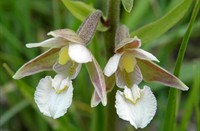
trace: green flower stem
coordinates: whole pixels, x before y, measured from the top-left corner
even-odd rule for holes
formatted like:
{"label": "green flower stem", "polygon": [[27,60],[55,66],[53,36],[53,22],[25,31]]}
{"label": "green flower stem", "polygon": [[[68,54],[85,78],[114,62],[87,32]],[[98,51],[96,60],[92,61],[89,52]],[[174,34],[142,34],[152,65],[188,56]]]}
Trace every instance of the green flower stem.
{"label": "green flower stem", "polygon": [[[120,0],[108,0],[107,18],[107,21],[110,27],[108,31],[105,34],[106,51],[107,59],[108,59],[112,56],[114,52],[115,38],[116,31],[119,25],[120,4]],[[113,92],[108,93],[108,97],[107,112],[107,131],[115,131],[116,119],[116,111],[114,106],[115,104],[115,100],[116,88],[115,88],[111,91]]]}
{"label": "green flower stem", "polygon": [[104,106],[103,106],[99,104],[98,106],[94,108],[93,112],[93,116],[92,125],[91,131],[106,131],[106,119],[105,110]]}
{"label": "green flower stem", "polygon": [[109,26],[109,30],[105,33],[106,47],[107,58],[109,59],[113,54],[114,52],[115,38],[115,34],[117,29],[119,25],[119,15],[120,11],[119,10],[120,4],[120,0],[109,0],[108,3],[107,18],[107,22]]}
{"label": "green flower stem", "polygon": [[[173,131],[175,129],[176,117],[176,113],[178,102],[177,100],[179,97],[180,92],[176,89],[171,88],[169,92],[169,96],[167,108],[167,111],[164,124],[164,131]],[[174,74],[175,75],[178,77],[179,76],[182,63],[187,46],[190,35],[192,30],[192,26],[193,26],[197,15],[200,7],[200,3],[199,0],[196,0],[195,8],[194,8],[186,33],[184,37],[180,48],[179,51],[175,67]]]}

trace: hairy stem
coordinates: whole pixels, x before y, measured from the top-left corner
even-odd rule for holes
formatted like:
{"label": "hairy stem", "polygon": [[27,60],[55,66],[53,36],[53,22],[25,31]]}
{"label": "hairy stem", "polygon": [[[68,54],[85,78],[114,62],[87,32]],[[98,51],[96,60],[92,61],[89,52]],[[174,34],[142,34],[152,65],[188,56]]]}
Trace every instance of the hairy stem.
{"label": "hairy stem", "polygon": [[[107,21],[110,27],[109,30],[105,33],[106,47],[107,59],[108,59],[112,56],[114,52],[115,38],[116,31],[119,25],[120,5],[120,0],[108,0],[107,18]],[[116,111],[114,106],[115,104],[115,100],[116,88],[114,88],[111,93],[108,94],[108,98],[107,113],[107,131],[115,131],[116,117]]]}

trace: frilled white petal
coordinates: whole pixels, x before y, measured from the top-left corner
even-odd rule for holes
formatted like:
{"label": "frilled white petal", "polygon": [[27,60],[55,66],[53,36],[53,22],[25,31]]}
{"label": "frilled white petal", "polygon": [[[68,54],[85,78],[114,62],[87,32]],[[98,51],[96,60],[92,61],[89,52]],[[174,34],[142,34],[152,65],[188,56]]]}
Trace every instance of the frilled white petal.
{"label": "frilled white petal", "polygon": [[69,47],[68,51],[70,58],[74,61],[78,63],[86,63],[92,61],[92,59],[90,51],[84,46],[80,44],[70,44]]}
{"label": "frilled white petal", "polygon": [[142,73],[141,73],[140,69],[137,64],[136,64],[133,72],[128,73],[124,70],[120,71],[122,70],[118,69],[117,70],[115,74],[116,81],[116,85],[121,88],[124,88],[125,86],[130,87],[132,87],[134,83],[135,84],[140,84],[140,83],[143,79]]}
{"label": "frilled white petal", "polygon": [[37,43],[30,43],[26,44],[27,49],[28,48],[41,47],[58,48],[59,48],[68,44],[68,42],[62,38],[52,38],[48,39],[44,41]]}
{"label": "frilled white petal", "polygon": [[71,79],[75,79],[79,73],[82,66],[82,64],[76,63],[70,60],[66,63],[67,64],[61,65],[57,62],[54,64],[53,69],[56,73],[61,74],[65,76],[70,78]]}
{"label": "frilled white petal", "polygon": [[120,59],[122,55],[122,53],[117,53],[111,57],[107,63],[104,69],[104,74],[109,77],[110,76],[114,73],[115,73],[118,67]]}
{"label": "frilled white petal", "polygon": [[[157,106],[156,98],[155,97],[151,91],[149,87],[145,86],[144,85],[144,89],[140,89],[137,87],[139,86],[135,85],[132,88],[132,89],[125,87],[125,92],[117,91],[116,96],[116,100],[115,105],[118,116],[122,119],[130,122],[130,124],[134,126],[137,130],[137,128],[142,128],[146,127],[148,123],[152,120],[156,112]],[[137,98],[136,102],[135,104],[133,100],[136,98]],[[140,95],[138,95],[138,89],[139,89]],[[136,89],[133,89],[134,88]]]}
{"label": "frilled white petal", "polygon": [[41,79],[36,89],[34,96],[35,101],[40,111],[41,112],[45,115],[51,117],[55,119],[60,117],[64,115],[67,111],[72,102],[73,90],[72,81],[71,81],[67,78],[65,79],[59,75],[58,75],[53,79],[49,76],[44,77],[46,78]]}
{"label": "frilled white petal", "polygon": [[152,54],[142,49],[136,48],[138,49],[135,49],[131,50],[131,53],[134,54],[135,57],[141,59],[145,60],[149,60],[152,61],[150,60],[158,62],[160,61]]}

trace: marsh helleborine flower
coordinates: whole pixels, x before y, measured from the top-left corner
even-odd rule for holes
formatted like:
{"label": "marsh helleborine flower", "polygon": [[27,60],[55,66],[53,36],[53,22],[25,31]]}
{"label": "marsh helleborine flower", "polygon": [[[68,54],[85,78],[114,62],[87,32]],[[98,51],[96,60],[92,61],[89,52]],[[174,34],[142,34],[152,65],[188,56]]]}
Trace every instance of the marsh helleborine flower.
{"label": "marsh helleborine flower", "polygon": [[53,79],[49,76],[44,77],[46,78],[41,79],[36,89],[35,96],[35,100],[41,112],[46,115],[54,118],[58,118],[66,113],[67,109],[70,105],[72,100],[72,94],[73,88],[71,80],[75,78],[78,74],[81,68],[82,63],[86,63],[89,74],[92,82],[95,88],[95,92],[97,92],[98,96],[101,100],[102,104],[105,106],[107,103],[106,91],[105,82],[102,70],[93,56],[89,50],[85,47],[90,41],[94,34],[99,20],[103,13],[97,10],[90,15],[83,23],[80,27],[77,33],[69,29],[62,29],[49,32],[48,34],[54,37],[38,43],[33,43],[25,45],[29,48],[38,47],[46,47],[50,48],[49,50],[37,57],[23,65],[16,73],[13,77],[14,79],[18,79],[43,71],[50,70],[54,70],[58,74]]}
{"label": "marsh helleborine flower", "polygon": [[[153,81],[158,82],[164,85],[174,87],[181,90],[188,90],[188,87],[176,77],[159,66],[152,62],[153,61],[159,62],[157,58],[150,53],[144,50],[139,48],[141,45],[141,40],[136,37],[132,38],[129,37],[128,29],[124,26],[121,26],[118,31],[116,35],[115,54],[109,60],[104,70],[104,74],[109,77],[115,73],[116,85],[119,87],[124,89],[125,92],[117,91],[116,96],[116,101],[115,105],[117,113],[119,117],[130,122],[135,128],[143,128],[151,121],[155,114],[157,107],[157,105],[155,97],[148,86],[144,86],[144,89],[140,89],[137,85],[144,79],[145,81],[149,82]],[[99,99],[96,99],[97,104]]]}
{"label": "marsh helleborine flower", "polygon": [[109,77],[110,76],[115,73],[116,83],[117,86],[123,88],[124,86],[131,87],[135,84],[139,84],[143,79],[148,82],[158,82],[164,85],[176,88],[182,90],[188,90],[188,87],[181,81],[176,77],[161,67],[152,62],[153,61],[159,62],[159,61],[155,56],[148,52],[144,50],[139,48],[141,45],[141,40],[136,37],[130,39],[127,35],[127,38],[122,39],[121,41],[116,44],[115,50],[115,54],[109,60],[104,70],[104,74]]}

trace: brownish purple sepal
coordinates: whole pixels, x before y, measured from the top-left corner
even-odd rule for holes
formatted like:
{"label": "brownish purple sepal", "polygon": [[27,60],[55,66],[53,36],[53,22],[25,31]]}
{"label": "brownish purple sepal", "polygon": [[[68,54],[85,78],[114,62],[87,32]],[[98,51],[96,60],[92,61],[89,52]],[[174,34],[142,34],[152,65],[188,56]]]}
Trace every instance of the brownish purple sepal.
{"label": "brownish purple sepal", "polygon": [[51,49],[47,51],[35,58],[26,63],[19,69],[18,70],[13,77],[15,79],[20,79],[26,76],[32,75],[40,72],[45,71],[52,70],[52,68],[58,57],[58,55],[59,49],[57,48],[53,48],[55,49]]}
{"label": "brownish purple sepal", "polygon": [[99,65],[95,59],[94,57],[91,58],[93,59],[92,62],[86,63],[88,72],[89,72],[90,78],[93,85],[94,85],[95,91],[96,92],[98,96],[97,96],[94,98],[98,97],[100,98],[103,105],[105,106],[107,103],[106,88],[105,79],[102,71]]}
{"label": "brownish purple sepal", "polygon": [[148,82],[158,82],[166,86],[168,86],[176,88],[181,90],[186,91],[189,89],[184,83],[175,76],[167,71],[161,67],[150,61],[145,60],[137,59],[137,62],[139,66],[143,76],[144,80]]}

